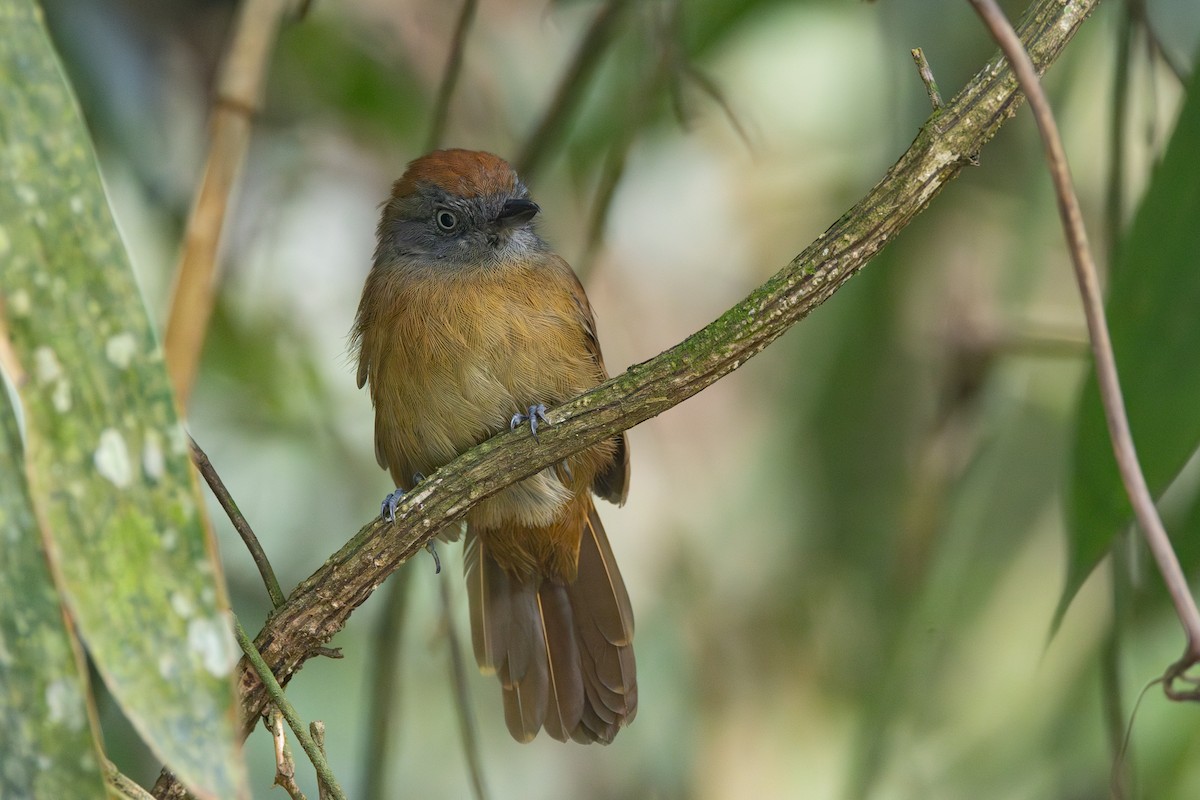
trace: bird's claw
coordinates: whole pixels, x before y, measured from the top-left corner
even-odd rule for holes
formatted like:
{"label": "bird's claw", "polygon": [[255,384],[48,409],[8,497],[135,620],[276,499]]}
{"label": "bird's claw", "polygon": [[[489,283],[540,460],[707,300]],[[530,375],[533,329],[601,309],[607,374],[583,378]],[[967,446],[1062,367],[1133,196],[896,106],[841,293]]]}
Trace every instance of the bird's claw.
{"label": "bird's claw", "polygon": [[[396,510],[407,492],[398,486],[394,491],[386,496],[381,504],[380,516],[387,522],[394,522]],[[414,487],[426,478],[421,472],[414,472],[412,476],[412,481]]]}
{"label": "bird's claw", "polygon": [[[394,522],[396,509],[406,494],[405,490],[397,488],[382,500],[380,516],[387,522]],[[440,558],[432,540],[426,544],[425,548],[433,558],[435,566],[435,574],[440,574],[441,570]],[[412,474],[414,485],[425,479],[420,472]]]}
{"label": "bird's claw", "polygon": [[520,425],[528,421],[532,436],[537,439],[538,422],[540,421],[548,425],[552,424],[546,415],[546,407],[543,403],[529,406],[527,413],[520,413],[514,414],[510,421],[510,429],[515,429]]}
{"label": "bird's claw", "polygon": [[380,516],[387,522],[394,522],[396,510],[406,493],[403,489],[398,488],[385,497],[381,504]]}

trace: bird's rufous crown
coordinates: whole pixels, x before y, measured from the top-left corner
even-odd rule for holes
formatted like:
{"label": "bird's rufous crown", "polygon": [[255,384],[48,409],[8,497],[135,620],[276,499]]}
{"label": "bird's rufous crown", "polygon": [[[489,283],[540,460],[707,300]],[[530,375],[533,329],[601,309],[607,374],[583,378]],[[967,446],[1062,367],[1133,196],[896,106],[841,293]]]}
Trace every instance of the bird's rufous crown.
{"label": "bird's rufous crown", "polygon": [[518,183],[515,171],[504,159],[487,152],[457,149],[435,151],[410,162],[403,176],[394,183],[392,197],[404,197],[414,194],[422,184],[434,186],[465,199],[489,195],[513,193]]}

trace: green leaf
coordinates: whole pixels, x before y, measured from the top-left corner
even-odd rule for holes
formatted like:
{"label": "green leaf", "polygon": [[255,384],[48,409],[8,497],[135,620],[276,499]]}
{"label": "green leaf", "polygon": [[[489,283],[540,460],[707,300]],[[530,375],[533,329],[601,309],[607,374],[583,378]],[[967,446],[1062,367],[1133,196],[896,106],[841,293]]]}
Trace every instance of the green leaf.
{"label": "green leaf", "polygon": [[98,738],[93,736],[95,721],[83,659],[67,627],[42,548],[25,478],[21,444],[15,413],[4,385],[0,384],[0,513],[0,643],[0,733],[0,796],[44,800],[103,797],[105,789],[99,763]]}
{"label": "green leaf", "polygon": [[[1107,314],[1121,382],[1137,452],[1150,489],[1157,496],[1168,486],[1200,443],[1200,175],[1200,82],[1193,78],[1169,144],[1117,256],[1111,273]],[[1108,551],[1116,533],[1132,521],[1132,511],[1117,470],[1093,371],[1085,382],[1080,405],[1067,504],[1069,547],[1068,575],[1059,609],[1059,618],[1089,574]]]}
{"label": "green leaf", "polygon": [[2,0],[0,8],[0,301],[16,357],[27,377],[18,387],[25,418],[29,489],[61,597],[102,678],[144,740],[199,797],[225,799],[247,795],[244,768],[236,745],[232,675],[236,657],[224,589],[205,532],[185,435],[174,406],[162,358],[103,191],[88,137],[32,0]]}

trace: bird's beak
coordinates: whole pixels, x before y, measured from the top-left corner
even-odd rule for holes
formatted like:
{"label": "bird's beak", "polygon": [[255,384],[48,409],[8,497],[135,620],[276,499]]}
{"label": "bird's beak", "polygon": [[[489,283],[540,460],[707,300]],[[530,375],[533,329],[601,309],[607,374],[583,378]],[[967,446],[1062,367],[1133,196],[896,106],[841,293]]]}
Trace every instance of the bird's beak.
{"label": "bird's beak", "polygon": [[499,229],[511,229],[527,223],[540,211],[540,207],[532,200],[520,198],[506,200],[496,220]]}

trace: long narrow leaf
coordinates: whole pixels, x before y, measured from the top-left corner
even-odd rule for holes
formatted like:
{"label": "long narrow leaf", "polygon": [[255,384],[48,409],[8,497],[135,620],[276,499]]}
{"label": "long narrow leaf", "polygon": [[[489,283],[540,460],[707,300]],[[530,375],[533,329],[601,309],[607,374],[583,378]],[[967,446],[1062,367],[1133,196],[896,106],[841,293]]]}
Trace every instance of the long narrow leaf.
{"label": "long narrow leaf", "polygon": [[70,633],[43,552],[23,470],[23,456],[15,414],[4,385],[0,383],[0,614],[0,721],[0,797],[52,800],[104,797],[104,784],[99,765],[94,712],[90,700],[83,660]]}
{"label": "long narrow leaf", "polygon": [[101,676],[147,744],[201,797],[227,799],[245,795],[245,777],[234,734],[232,671],[236,660],[224,590],[202,523],[197,487],[189,466],[186,439],[171,396],[161,354],[103,192],[90,142],[35,5],[29,0],[0,0],[0,299],[15,353],[28,379],[19,389],[26,422],[28,471],[32,498],[61,596]]}
{"label": "long narrow leaf", "polygon": [[[1200,443],[1200,157],[1200,79],[1193,80],[1162,162],[1158,167],[1112,268],[1107,306],[1108,320],[1135,443],[1149,486],[1156,496],[1168,486]],[[1132,510],[1118,475],[1093,371],[1085,383],[1080,407],[1068,501],[1069,566],[1059,616],[1111,545],[1114,535],[1132,520]]]}

